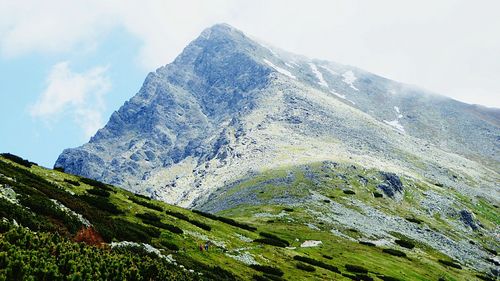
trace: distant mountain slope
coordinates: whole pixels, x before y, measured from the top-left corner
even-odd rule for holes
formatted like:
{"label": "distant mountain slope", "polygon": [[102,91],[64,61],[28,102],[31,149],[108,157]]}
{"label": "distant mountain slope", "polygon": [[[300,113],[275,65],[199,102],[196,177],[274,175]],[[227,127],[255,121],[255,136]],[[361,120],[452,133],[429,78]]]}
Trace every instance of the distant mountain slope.
{"label": "distant mountain slope", "polygon": [[[445,214],[451,209],[442,208],[443,219],[434,220],[424,213],[413,214],[407,205],[420,198],[417,190],[424,189],[431,194],[442,195],[442,191],[424,183],[401,177],[404,190],[395,189],[395,197],[404,199],[396,201],[387,196],[372,198],[371,193],[377,190],[384,194],[399,185],[397,176],[380,174],[374,170],[365,170],[359,167],[338,165],[330,162],[269,172],[251,180],[242,181],[213,198],[219,205],[208,203],[204,210],[219,211],[217,215],[183,209],[86,178],[46,169],[11,155],[2,155],[0,161],[0,280],[277,280],[437,280],[441,277],[445,280],[494,280],[497,245],[488,234],[494,227],[496,212],[490,202],[483,200],[477,205],[459,198],[456,203],[469,207],[478,216],[469,221],[451,221]],[[366,228],[359,210],[360,200],[369,205],[383,205],[393,213],[382,221],[376,220],[379,213],[373,212],[370,217],[373,221],[372,227]],[[458,244],[442,234],[453,236],[451,226],[462,227],[457,237],[469,239]],[[392,229],[389,236],[381,236],[385,228],[388,223],[400,229]],[[328,189],[326,185],[341,185],[352,193],[336,189]],[[373,189],[378,182],[385,182],[389,189]],[[427,243],[420,242],[418,235],[434,237]],[[445,241],[440,247],[450,252],[434,249],[435,241]],[[343,217],[349,214],[356,214],[347,226]],[[477,233],[470,229],[473,224],[480,228]],[[366,231],[371,231],[373,235],[370,239],[365,237]],[[208,251],[199,249],[209,241]],[[394,215],[408,215],[407,221]],[[339,204],[350,204],[350,208],[341,208]],[[415,192],[414,199],[405,192]],[[429,197],[429,204],[439,203]],[[313,201],[307,198],[312,190]],[[305,206],[299,202],[308,200]],[[454,258],[458,252],[461,259]]]}
{"label": "distant mountain slope", "polygon": [[[121,186],[129,190],[149,193],[164,201],[185,206],[216,188],[257,172],[281,166],[303,164],[322,160],[348,161],[368,167],[378,168],[444,183],[466,194],[487,194],[499,198],[498,186],[500,165],[500,110],[469,105],[380,77],[356,68],[331,62],[310,59],[267,46],[252,39],[232,27],[222,24],[207,29],[182,52],[173,62],[149,74],[139,92],[112,115],[107,125],[82,147],[64,150],[55,165],[69,172]],[[457,180],[451,175],[461,175],[470,181]]]}

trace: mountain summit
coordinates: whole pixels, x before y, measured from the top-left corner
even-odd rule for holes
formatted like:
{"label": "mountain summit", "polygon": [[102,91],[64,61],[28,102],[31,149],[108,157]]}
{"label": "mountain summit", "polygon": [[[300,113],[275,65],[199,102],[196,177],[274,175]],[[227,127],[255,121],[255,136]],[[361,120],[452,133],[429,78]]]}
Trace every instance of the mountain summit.
{"label": "mountain summit", "polygon": [[374,168],[442,184],[466,194],[487,195],[499,199],[498,187],[500,164],[500,110],[465,104],[415,87],[392,81],[357,68],[323,60],[311,59],[278,49],[252,39],[240,31],[226,24],[219,24],[203,31],[199,37],[189,44],[173,62],[148,74],[140,91],[111,116],[109,122],[87,143],[77,148],[67,149],[58,157],[55,167],[62,167],[65,171],[117,185],[129,190],[151,195],[158,199],[183,206],[202,206],[212,191],[270,169],[294,166],[321,161],[333,161],[358,164],[366,168]]}

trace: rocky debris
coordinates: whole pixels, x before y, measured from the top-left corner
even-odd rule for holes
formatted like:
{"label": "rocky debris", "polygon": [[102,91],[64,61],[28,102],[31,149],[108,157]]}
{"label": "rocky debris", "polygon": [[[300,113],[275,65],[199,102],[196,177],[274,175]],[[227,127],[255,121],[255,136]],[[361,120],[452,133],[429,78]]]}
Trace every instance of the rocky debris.
{"label": "rocky debris", "polygon": [[322,244],[322,241],[312,240],[307,240],[303,242],[300,246],[301,247],[316,247]]}
{"label": "rocky debris", "polygon": [[226,252],[226,256],[230,257],[245,264],[250,265],[258,265],[259,263],[254,259],[253,255],[248,252],[241,253],[237,252],[235,254],[227,253]]}
{"label": "rocky debris", "polygon": [[478,228],[478,226],[475,221],[473,213],[465,209],[459,211],[460,219],[466,226],[468,226],[473,230],[477,230]]}

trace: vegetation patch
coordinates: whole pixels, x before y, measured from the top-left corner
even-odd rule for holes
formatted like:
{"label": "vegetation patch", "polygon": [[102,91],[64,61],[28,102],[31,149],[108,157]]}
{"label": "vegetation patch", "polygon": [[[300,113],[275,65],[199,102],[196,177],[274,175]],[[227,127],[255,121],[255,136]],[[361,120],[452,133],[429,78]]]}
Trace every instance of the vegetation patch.
{"label": "vegetation patch", "polygon": [[191,219],[187,216],[181,213],[167,210],[168,211],[165,211],[167,214],[177,218],[188,222],[198,227],[207,231],[211,231],[211,227],[210,226],[206,224],[193,219]]}
{"label": "vegetation patch", "polygon": [[279,276],[283,276],[284,274],[284,272],[280,269],[275,267],[264,265],[260,265],[254,264],[250,266],[250,267],[258,271],[272,275]]}
{"label": "vegetation patch", "polygon": [[332,265],[324,263],[324,262],[316,260],[312,258],[301,256],[296,255],[294,258],[295,260],[299,261],[312,265],[317,266],[336,273],[340,273],[339,269],[336,267]]}
{"label": "vegetation patch", "polygon": [[122,211],[116,206],[110,202],[109,201],[107,197],[98,196],[90,195],[79,195],[78,198],[99,209],[110,213],[116,215],[125,213]]}
{"label": "vegetation patch", "polygon": [[153,210],[160,211],[160,212],[163,211],[163,208],[150,202],[145,201],[134,197],[128,197],[130,198],[128,199],[137,204]]}
{"label": "vegetation patch", "polygon": [[415,243],[411,241],[404,239],[399,239],[395,240],[395,243],[402,247],[409,249],[413,249],[415,247]]}
{"label": "vegetation patch", "polygon": [[367,246],[374,247],[377,245],[373,243],[368,241],[359,241],[359,245],[360,244]]}
{"label": "vegetation patch", "polygon": [[382,250],[383,252],[394,256],[401,257],[405,257],[407,256],[406,253],[403,252],[395,249],[393,249],[387,248],[389,249],[384,249]]}
{"label": "vegetation patch", "polygon": [[310,272],[314,272],[316,270],[313,266],[300,262],[299,261],[296,265],[296,269],[297,268],[304,271]]}
{"label": "vegetation patch", "polygon": [[191,211],[195,213],[211,219],[214,220],[220,221],[227,224],[243,229],[247,230],[252,232],[257,230],[257,228],[243,223],[238,222],[232,219],[219,216],[197,210],[193,210]]}
{"label": "vegetation patch", "polygon": [[408,217],[404,219],[408,220],[407,221],[418,224],[422,224],[423,222],[423,221],[417,218],[412,217]]}
{"label": "vegetation patch", "polygon": [[96,188],[95,187],[93,188],[85,191],[90,194],[99,196],[104,197],[108,197],[110,196],[110,192],[107,191],[102,189]]}
{"label": "vegetation patch", "polygon": [[81,182],[99,189],[102,189],[111,192],[117,192],[104,183],[101,182],[93,179],[82,177],[80,177],[80,182]]}
{"label": "vegetation patch", "polygon": [[368,272],[369,271],[365,268],[361,266],[357,265],[350,264],[346,264],[345,267],[347,271],[357,273],[367,274]]}
{"label": "vegetation patch", "polygon": [[343,192],[344,194],[351,195],[355,195],[356,193],[354,191],[346,189],[344,189]]}
{"label": "vegetation patch", "polygon": [[283,244],[287,246],[290,246],[290,243],[288,241],[281,238],[273,234],[264,232],[259,232],[260,236],[270,239],[278,241]]}
{"label": "vegetation patch", "polygon": [[457,263],[453,261],[439,259],[438,262],[444,265],[454,268],[458,269],[462,269],[461,265],[460,265]]}
{"label": "vegetation patch", "polygon": [[167,230],[173,233],[180,234],[184,233],[183,232],[179,227],[161,222],[161,218],[156,215],[157,214],[151,213],[143,213],[141,214],[136,214],[135,216],[139,218],[146,224],[147,224],[158,227],[159,228]]}
{"label": "vegetation patch", "polygon": [[80,182],[71,180],[69,179],[64,179],[64,182],[68,183],[74,186],[80,186]]}
{"label": "vegetation patch", "polygon": [[2,153],[0,156],[1,156],[9,160],[25,167],[30,168],[34,165],[38,165],[36,163],[32,162],[31,162],[16,155],[9,153]]}

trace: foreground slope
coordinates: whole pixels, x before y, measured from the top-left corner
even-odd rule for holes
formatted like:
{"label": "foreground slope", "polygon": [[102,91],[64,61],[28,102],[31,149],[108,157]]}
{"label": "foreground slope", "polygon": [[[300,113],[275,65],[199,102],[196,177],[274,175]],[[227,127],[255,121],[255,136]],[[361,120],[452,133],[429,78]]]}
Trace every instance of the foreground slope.
{"label": "foreground slope", "polygon": [[215,189],[266,170],[327,160],[348,162],[443,184],[467,196],[487,196],[499,199],[500,163],[500,110],[469,105],[410,86],[395,82],[356,68],[326,61],[310,59],[270,47],[250,38],[241,32],[227,25],[217,25],[206,30],[195,40],[171,63],[149,74],[139,92],[112,115],[107,125],[86,144],[80,147],[66,150],[60,155],[55,165],[69,172],[120,186],[131,191],[154,195],[157,199],[183,206],[192,206],[193,202],[203,200]]}
{"label": "foreground slope", "polygon": [[[355,217],[350,226],[332,221],[331,215],[348,211],[337,206],[352,200],[351,212],[360,211],[356,201],[368,196],[363,193],[378,191],[372,187],[378,176],[377,172],[327,163],[306,167],[271,172],[249,181],[242,181],[220,196],[227,198],[240,191],[239,201],[216,199],[224,205],[205,205],[205,211],[218,211],[223,217],[198,211],[191,211],[133,194],[127,191],[81,177],[43,168],[11,155],[4,155],[0,160],[0,248],[0,280],[27,279],[31,276],[40,280],[165,280],[307,280],[495,280],[490,269],[498,261],[492,254],[484,255],[484,250],[494,252],[498,244],[481,236],[469,234],[472,253],[484,256],[482,261],[458,260],[416,240],[404,228],[393,232],[391,237],[371,242],[367,239],[360,239],[366,234],[356,225],[359,217]],[[476,222],[484,233],[498,224],[495,207],[486,201],[479,207],[470,206],[478,214]],[[434,231],[448,231],[447,221],[433,222],[423,215],[407,214],[417,228],[420,224]],[[345,180],[353,183],[352,194],[324,188],[327,177],[332,185],[344,182],[335,177],[340,174],[345,175]],[[312,189],[315,203],[304,206],[299,203]],[[415,182],[413,187],[430,190],[434,188],[424,183]],[[211,240],[209,251],[200,251],[199,245]],[[360,176],[367,177],[366,185],[354,184],[354,179],[359,180]],[[393,208],[389,198],[382,197],[389,209]],[[377,235],[377,225],[382,222],[376,221],[372,231]],[[375,204],[373,199],[365,199],[364,204]],[[411,203],[407,198],[398,203],[402,205]],[[248,200],[244,193],[253,190],[247,194],[256,200]],[[403,179],[405,187],[410,183]]]}

